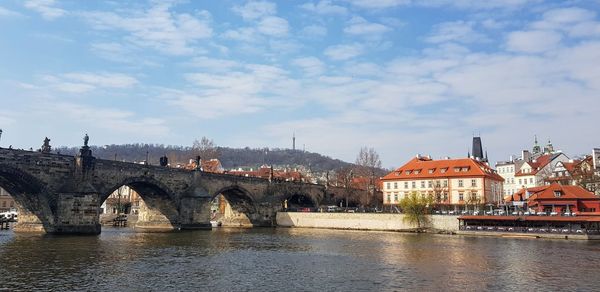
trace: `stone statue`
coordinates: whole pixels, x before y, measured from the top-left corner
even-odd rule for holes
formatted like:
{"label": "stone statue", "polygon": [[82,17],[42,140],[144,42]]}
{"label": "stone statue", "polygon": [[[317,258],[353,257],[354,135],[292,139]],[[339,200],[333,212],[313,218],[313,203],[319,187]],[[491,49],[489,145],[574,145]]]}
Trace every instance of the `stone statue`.
{"label": "stone statue", "polygon": [[44,142],[42,146],[41,151],[43,153],[50,153],[51,151],[50,141],[52,141],[47,137],[45,137]]}
{"label": "stone statue", "polygon": [[89,137],[87,133],[86,133],[84,137],[84,146],[88,146]]}

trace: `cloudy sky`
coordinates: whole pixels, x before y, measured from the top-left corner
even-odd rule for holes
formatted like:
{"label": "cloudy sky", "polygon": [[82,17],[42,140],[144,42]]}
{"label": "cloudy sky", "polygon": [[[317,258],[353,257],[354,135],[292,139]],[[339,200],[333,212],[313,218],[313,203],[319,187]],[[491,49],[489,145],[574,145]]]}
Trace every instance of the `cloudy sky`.
{"label": "cloudy sky", "polygon": [[291,147],[291,136],[296,133],[297,147],[353,162],[361,146],[372,146],[380,153],[385,167],[399,166],[417,153],[456,157],[466,155],[473,133],[480,134],[492,160],[501,160],[531,146],[534,134],[544,143],[550,138],[555,146],[570,155],[587,153],[600,145],[600,1],[452,0],[417,0],[225,1],[152,1],[146,2],[102,1],[7,0],[0,2],[0,126],[2,130],[1,147],[39,148],[45,135],[52,139],[51,145],[81,145],[84,133],[89,133],[91,144],[149,143],[191,145],[193,140],[205,135],[224,147]]}

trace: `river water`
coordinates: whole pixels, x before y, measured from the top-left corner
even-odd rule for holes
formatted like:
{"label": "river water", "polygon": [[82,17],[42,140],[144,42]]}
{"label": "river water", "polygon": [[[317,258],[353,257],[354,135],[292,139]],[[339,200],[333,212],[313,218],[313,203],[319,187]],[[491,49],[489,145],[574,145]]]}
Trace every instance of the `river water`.
{"label": "river water", "polygon": [[144,234],[127,229],[104,228],[100,236],[51,236],[15,234],[10,231],[0,231],[0,290],[119,291],[350,291],[457,290],[467,291],[497,290],[600,290],[600,242],[496,238],[441,235],[311,229],[263,228]]}

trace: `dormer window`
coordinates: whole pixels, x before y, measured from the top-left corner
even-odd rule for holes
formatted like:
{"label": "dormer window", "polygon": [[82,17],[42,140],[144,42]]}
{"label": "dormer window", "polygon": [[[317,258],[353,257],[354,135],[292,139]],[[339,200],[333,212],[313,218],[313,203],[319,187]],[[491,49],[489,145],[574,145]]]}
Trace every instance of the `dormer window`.
{"label": "dormer window", "polygon": [[405,173],[407,175],[411,174],[411,170],[406,170]]}
{"label": "dormer window", "polygon": [[419,174],[420,173],[420,169],[418,170],[414,170],[415,175],[416,174]]}
{"label": "dormer window", "polygon": [[562,191],[558,190],[556,191],[554,191],[554,196],[557,197],[557,198],[562,196]]}
{"label": "dormer window", "polygon": [[445,173],[447,170],[447,168],[443,168],[439,171],[442,173]]}
{"label": "dormer window", "polygon": [[431,174],[436,170],[434,169],[429,169],[428,173],[429,171],[429,174]]}

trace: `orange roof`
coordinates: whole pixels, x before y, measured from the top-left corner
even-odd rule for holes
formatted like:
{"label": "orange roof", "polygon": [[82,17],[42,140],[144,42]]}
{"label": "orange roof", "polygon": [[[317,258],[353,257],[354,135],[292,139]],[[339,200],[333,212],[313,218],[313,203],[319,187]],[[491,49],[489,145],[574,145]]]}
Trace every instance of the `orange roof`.
{"label": "orange roof", "polygon": [[[527,200],[530,201],[549,199],[555,200],[558,199],[596,199],[600,200],[600,199],[592,193],[578,186],[568,185],[563,185],[556,183],[551,183],[553,184],[523,189],[520,190],[514,194],[505,198],[505,201],[508,202],[521,199],[525,200],[527,191],[530,195]],[[555,191],[561,193],[559,198],[555,196]]]}
{"label": "orange roof", "polygon": [[494,170],[484,163],[470,158],[456,159],[434,160],[422,157],[417,157],[412,159],[407,163],[401,167],[383,177],[382,180],[413,179],[429,179],[453,177],[486,177],[503,182],[503,178],[497,174]]}

